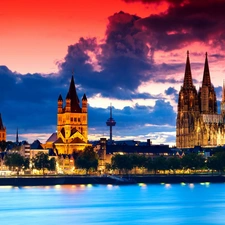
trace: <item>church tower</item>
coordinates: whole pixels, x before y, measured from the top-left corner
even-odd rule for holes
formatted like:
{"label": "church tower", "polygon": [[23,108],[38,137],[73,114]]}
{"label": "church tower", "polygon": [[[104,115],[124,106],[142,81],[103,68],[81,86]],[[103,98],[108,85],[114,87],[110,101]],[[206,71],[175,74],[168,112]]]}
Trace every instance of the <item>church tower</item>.
{"label": "church tower", "polygon": [[0,115],[0,141],[6,141],[6,126],[5,128],[2,121],[1,112]]}
{"label": "church tower", "polygon": [[191,69],[189,56],[189,52],[187,52],[187,56],[186,63],[184,78],[183,86],[181,86],[181,89],[179,93],[178,104],[178,108],[176,124],[176,145],[178,148],[187,147],[193,147],[196,145],[197,139],[195,135],[194,134],[194,130],[196,129],[197,123],[195,122],[195,118],[198,117],[199,113],[199,106],[197,90],[193,84]]}
{"label": "church tower", "polygon": [[210,75],[208,62],[207,53],[206,54],[204,69],[203,76],[202,86],[199,91],[199,92],[200,112],[204,114],[217,114],[217,105],[216,94],[213,85],[212,86]]}
{"label": "church tower", "polygon": [[76,90],[74,79],[72,75],[69,89],[65,101],[65,106],[63,106],[63,99],[60,93],[58,100],[57,126],[57,139],[54,143],[58,154],[71,154],[74,152],[83,150],[88,145],[88,125],[87,118],[88,120],[87,103],[87,98],[85,94],[83,95],[82,102],[82,107],[80,107],[80,102]]}

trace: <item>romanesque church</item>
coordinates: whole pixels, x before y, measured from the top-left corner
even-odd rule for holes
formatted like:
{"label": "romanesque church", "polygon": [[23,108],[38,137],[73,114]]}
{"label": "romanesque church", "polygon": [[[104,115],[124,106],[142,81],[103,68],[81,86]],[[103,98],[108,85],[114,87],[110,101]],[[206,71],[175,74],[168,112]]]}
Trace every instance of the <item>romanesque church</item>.
{"label": "romanesque church", "polygon": [[83,95],[82,100],[82,104],[80,107],[80,101],[77,95],[74,79],[74,77],[72,76],[69,89],[66,98],[64,102],[60,93],[58,100],[57,124],[57,133],[53,133],[47,141],[45,147],[54,149],[57,155],[64,154],[68,155],[78,151],[82,151],[86,147],[92,145],[88,143],[88,123],[87,98],[85,94]]}
{"label": "romanesque church", "polygon": [[197,92],[196,88],[193,83],[189,56],[189,52],[187,52],[187,56],[186,65],[183,84],[179,93],[178,104],[178,109],[176,123],[176,146],[179,148],[192,148],[195,146],[210,147],[217,146],[225,144],[225,126],[224,122],[225,110],[225,89],[223,84],[221,108],[221,113],[219,114],[217,110],[217,102],[216,95],[213,84],[211,82],[207,53],[206,53],[202,84],[202,85]]}

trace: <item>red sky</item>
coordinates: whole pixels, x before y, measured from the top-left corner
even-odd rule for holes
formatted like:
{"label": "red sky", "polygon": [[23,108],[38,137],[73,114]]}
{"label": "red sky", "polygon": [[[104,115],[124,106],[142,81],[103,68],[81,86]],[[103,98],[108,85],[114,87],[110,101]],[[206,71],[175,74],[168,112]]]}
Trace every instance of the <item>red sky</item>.
{"label": "red sky", "polygon": [[68,45],[76,43],[80,37],[90,37],[95,36],[100,40],[104,38],[104,35],[108,21],[108,17],[112,15],[116,12],[123,11],[143,17],[145,17],[153,13],[158,13],[165,10],[168,4],[164,3],[157,5],[145,5],[140,2],[130,3],[129,4],[120,0],[99,0],[95,1],[91,0],[18,0],[1,0],[0,5],[0,22],[1,26],[0,45],[0,64],[8,66],[11,70],[23,73],[48,73],[57,71],[56,61],[62,61],[66,54]]}

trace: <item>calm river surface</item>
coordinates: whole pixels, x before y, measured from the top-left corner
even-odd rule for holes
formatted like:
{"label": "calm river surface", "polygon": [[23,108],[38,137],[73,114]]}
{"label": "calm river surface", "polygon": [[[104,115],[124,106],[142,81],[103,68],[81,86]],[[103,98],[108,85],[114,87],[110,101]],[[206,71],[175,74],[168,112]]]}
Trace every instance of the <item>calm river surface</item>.
{"label": "calm river surface", "polygon": [[225,184],[174,184],[142,185],[138,185],[119,186],[105,185],[99,185],[95,186],[89,185],[84,186],[76,185],[49,186],[47,187],[24,187],[20,188],[14,187],[0,187],[0,225],[9,225],[68,225],[121,225],[156,224],[158,225],[167,224],[199,224],[225,224]]}

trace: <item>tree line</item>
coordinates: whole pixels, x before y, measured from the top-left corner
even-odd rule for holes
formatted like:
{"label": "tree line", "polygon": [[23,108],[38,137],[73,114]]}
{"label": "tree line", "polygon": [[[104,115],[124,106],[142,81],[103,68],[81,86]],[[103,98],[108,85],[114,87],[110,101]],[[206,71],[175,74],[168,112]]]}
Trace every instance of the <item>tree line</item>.
{"label": "tree line", "polygon": [[[133,169],[135,173],[137,168],[144,169],[155,174],[159,171],[163,171],[170,170],[175,174],[177,170],[187,170],[189,169],[193,171],[205,169],[218,172],[223,173],[225,169],[225,152],[221,149],[214,152],[213,156],[209,157],[206,159],[201,155],[194,153],[190,153],[185,155],[181,158],[177,156],[172,156],[166,157],[162,156],[152,157],[146,155],[136,154],[125,154],[123,155],[117,154],[112,157],[110,165],[108,162],[105,166],[106,171],[116,170],[120,173],[130,173]],[[14,153],[8,153],[5,157],[5,165],[9,167],[10,170],[19,172],[21,169],[25,170],[30,168],[40,170],[44,174],[45,170],[52,171],[56,171],[56,162],[55,158],[49,158],[48,154],[40,152],[30,161],[30,160],[20,155],[20,154],[16,152]],[[98,167],[98,154],[94,151],[93,147],[87,147],[82,151],[73,153],[74,161],[75,168],[84,169],[88,173],[91,171],[97,171]]]}
{"label": "tree line", "polygon": [[[158,171],[163,171],[170,170],[175,174],[177,170],[187,170],[189,169],[193,171],[202,170],[207,170],[216,171],[220,173],[224,172],[225,168],[225,153],[223,149],[219,149],[214,152],[213,156],[206,158],[196,153],[190,153],[185,155],[181,158],[177,156],[171,156],[167,157],[163,156],[151,157],[146,155],[136,154],[126,154],[122,155],[118,154],[113,156],[110,165],[108,162],[105,167],[106,172],[112,170],[117,170],[121,173],[128,173],[132,170],[138,168],[146,169],[148,171],[155,173]],[[96,171],[98,167],[98,155],[94,152],[93,147],[87,147],[84,151],[79,153],[75,153],[74,157],[75,161],[75,167],[85,169],[87,173],[91,170]]]}
{"label": "tree line", "polygon": [[206,159],[201,155],[194,153],[190,153],[185,155],[181,158],[176,156],[166,157],[162,156],[154,157],[149,157],[145,155],[133,154],[119,155],[119,154],[112,157],[111,164],[107,165],[107,170],[117,170],[121,173],[127,173],[136,168],[142,168],[152,172],[156,174],[158,170],[159,171],[164,171],[168,170],[173,171],[174,175],[176,172],[176,170],[187,170],[189,169],[193,171],[207,169],[212,171],[216,171],[220,173],[224,172],[225,168],[225,152],[218,152],[211,156]]}
{"label": "tree line", "polygon": [[19,152],[15,152],[11,153],[8,153],[5,157],[4,162],[5,166],[8,166],[10,171],[16,171],[18,175],[21,170],[25,170],[30,168],[33,169],[42,170],[42,173],[45,174],[45,170],[54,171],[56,168],[56,163],[55,158],[53,158],[49,159],[49,155],[45,153],[41,152],[39,152],[30,162],[29,158],[26,158],[18,153]]}

